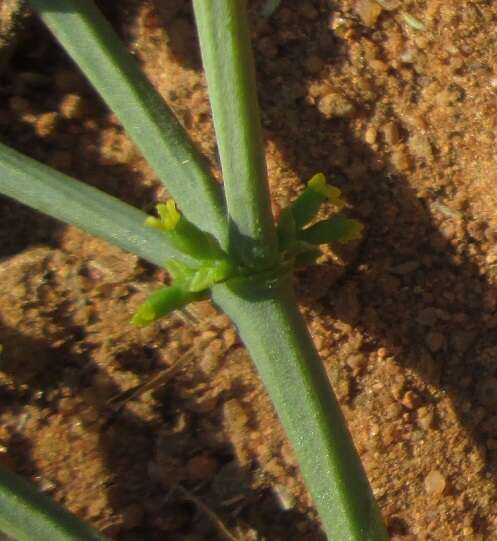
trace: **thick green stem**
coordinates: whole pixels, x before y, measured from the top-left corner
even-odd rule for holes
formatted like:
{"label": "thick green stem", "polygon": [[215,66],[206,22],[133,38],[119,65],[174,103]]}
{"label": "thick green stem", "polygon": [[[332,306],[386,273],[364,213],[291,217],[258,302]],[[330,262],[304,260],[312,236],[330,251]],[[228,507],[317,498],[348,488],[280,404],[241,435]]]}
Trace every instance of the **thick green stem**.
{"label": "thick green stem", "polygon": [[132,139],[169,191],[187,217],[201,229],[212,233],[223,246],[227,246],[227,224],[222,193],[209,174],[205,159],[196,150],[181,126],[162,98],[145,77],[135,61],[119,39],[112,28],[95,6],[92,0],[29,0],[33,7],[119,119]]}
{"label": "thick green stem", "polygon": [[258,106],[253,63],[245,4],[244,0],[193,0],[194,7],[204,67],[206,75],[223,174],[230,225],[231,251],[248,266],[257,267],[271,265],[276,257],[276,238],[271,209]]}
{"label": "thick green stem", "polygon": [[[297,456],[310,491],[314,497],[326,531],[332,540],[347,541],[384,541],[386,537],[364,473],[324,370],[297,308],[289,278],[266,280],[260,275],[253,278],[232,280],[213,287],[213,299],[235,322],[267,388]],[[46,213],[79,226],[120,246],[160,266],[169,250],[161,232],[143,227],[143,213],[95,189],[69,178],[0,145],[0,191]]]}
{"label": "thick green stem", "polygon": [[0,466],[0,533],[3,532],[19,541],[109,541],[109,540],[82,522],[26,481]]}
{"label": "thick green stem", "polygon": [[9,196],[33,208],[65,222],[76,226],[98,237],[102,238],[159,266],[164,266],[165,261],[172,258],[182,260],[186,263],[191,263],[190,259],[185,257],[167,242],[167,238],[162,232],[143,226],[147,215],[139,210],[113,197],[90,186],[71,178],[27,157],[0,143],[0,193]]}
{"label": "thick green stem", "polygon": [[213,288],[213,301],[234,321],[271,397],[284,428],[295,451],[308,488],[312,495],[329,539],[335,541],[387,541],[387,535],[361,463],[321,362],[296,305],[290,276],[282,279],[263,283],[252,280],[233,280]]}

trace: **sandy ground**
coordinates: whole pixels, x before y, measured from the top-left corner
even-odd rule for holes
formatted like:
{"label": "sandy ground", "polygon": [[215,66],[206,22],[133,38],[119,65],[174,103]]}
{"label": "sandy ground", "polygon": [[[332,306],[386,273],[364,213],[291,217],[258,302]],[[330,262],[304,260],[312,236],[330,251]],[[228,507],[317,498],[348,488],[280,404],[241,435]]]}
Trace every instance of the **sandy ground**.
{"label": "sandy ground", "polygon": [[[393,540],[497,540],[497,246],[495,135],[497,120],[497,7],[491,1],[372,1],[283,0],[271,16],[262,16],[263,1],[249,3],[269,172],[275,214],[299,193],[307,179],[319,170],[343,190],[350,205],[349,214],[365,223],[365,238],[359,246],[326,251],[320,264],[300,273],[296,282],[302,309],[346,415]],[[0,365],[0,459],[115,540],[197,541],[226,539],[205,509],[215,512],[235,540],[322,541],[318,520],[268,398],[230,322],[206,303],[195,306],[196,324],[174,316],[142,331],[127,324],[134,309],[165,277],[164,273],[71,227],[65,227],[5,199],[0,199]],[[0,83],[0,138],[36,158],[148,211],[167,194],[107,109],[39,25],[31,20]],[[212,126],[189,3],[127,0],[100,3],[147,73],[218,173]],[[171,376],[157,389],[129,402],[117,413],[108,400],[168,368]]]}

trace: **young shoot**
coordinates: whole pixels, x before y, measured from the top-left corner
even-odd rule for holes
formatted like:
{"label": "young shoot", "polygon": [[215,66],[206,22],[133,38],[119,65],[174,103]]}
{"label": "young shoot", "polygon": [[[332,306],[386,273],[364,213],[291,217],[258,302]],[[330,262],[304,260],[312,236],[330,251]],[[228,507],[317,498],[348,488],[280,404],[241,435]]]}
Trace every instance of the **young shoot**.
{"label": "young shoot", "polygon": [[[190,258],[195,262],[190,266],[174,259],[168,259],[164,264],[173,281],[172,286],[162,288],[154,292],[139,308],[131,320],[132,325],[144,327],[175,310],[183,308],[188,304],[208,297],[208,291],[215,283],[221,283],[233,278],[257,276],[253,269],[246,268],[237,263],[234,257],[223,251],[214,237],[202,231],[179,212],[174,201],[170,199],[165,203],[157,204],[158,217],[147,217],[144,225],[161,231],[179,252]],[[361,223],[341,216],[337,216],[308,225],[314,219],[324,203],[328,202],[340,212],[345,206],[339,188],[327,184],[324,174],[318,173],[311,178],[302,194],[287,208],[283,210],[277,227],[278,237],[279,257],[274,267],[262,270],[260,276],[277,276],[313,263],[320,254],[319,245],[335,242],[346,243],[360,238],[363,227]]]}

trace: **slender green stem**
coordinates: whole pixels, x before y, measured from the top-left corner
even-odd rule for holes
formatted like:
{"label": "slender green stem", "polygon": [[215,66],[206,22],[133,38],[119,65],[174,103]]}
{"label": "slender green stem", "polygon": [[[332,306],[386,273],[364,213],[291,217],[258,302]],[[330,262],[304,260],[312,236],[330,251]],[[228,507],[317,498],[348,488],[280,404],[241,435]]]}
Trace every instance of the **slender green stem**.
{"label": "slender green stem", "polygon": [[302,318],[298,311],[289,276],[277,281],[258,283],[254,280],[235,280],[213,287],[213,300],[237,324],[241,337],[249,351],[265,384],[296,454],[304,477],[317,507],[325,530],[331,541],[387,541],[387,536],[364,471],[327,377]]}
{"label": "slender green stem", "polygon": [[140,70],[136,62],[122,44],[112,28],[95,6],[92,0],[29,0],[33,7],[119,119],[128,133],[149,163],[163,181],[185,215],[201,229],[212,233],[225,248],[227,244],[227,224],[222,193],[209,174],[205,160],[196,150],[174,115]]}
{"label": "slender green stem", "polygon": [[0,531],[12,536],[18,541],[108,541],[107,538],[97,532],[60,506],[55,503],[52,499],[21,478],[0,466]]}
{"label": "slender green stem", "polygon": [[245,0],[193,0],[194,7],[204,67],[206,73],[209,93],[222,168],[231,229],[230,233],[231,249],[248,266],[272,265],[276,257],[276,238],[271,210],[255,82],[254,67],[250,43]]}
{"label": "slender green stem", "polygon": [[99,190],[73,179],[21,154],[14,150],[0,143],[0,192],[48,215],[74,225],[98,237],[102,238],[159,266],[164,266],[165,261],[172,258],[180,259],[187,263],[192,262],[168,243],[166,237],[162,232],[144,226],[146,214]]}

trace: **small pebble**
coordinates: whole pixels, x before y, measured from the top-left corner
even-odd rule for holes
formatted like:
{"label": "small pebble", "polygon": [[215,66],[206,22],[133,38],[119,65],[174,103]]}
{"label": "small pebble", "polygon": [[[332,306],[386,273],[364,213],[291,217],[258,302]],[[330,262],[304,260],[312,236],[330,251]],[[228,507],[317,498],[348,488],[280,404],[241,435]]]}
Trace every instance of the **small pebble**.
{"label": "small pebble", "polygon": [[68,415],[74,412],[78,407],[80,403],[77,399],[70,397],[60,399],[58,405],[59,412],[64,415]]}
{"label": "small pebble", "polygon": [[327,118],[340,117],[347,117],[352,116],[355,110],[354,105],[345,97],[337,93],[331,93],[324,96],[319,100],[318,107],[319,111]]}
{"label": "small pebble", "polygon": [[249,419],[240,401],[236,399],[232,399],[225,402],[223,406],[223,413],[224,419],[229,428],[233,428],[238,429],[244,428],[247,424]]}
{"label": "small pebble", "polygon": [[205,348],[209,342],[213,340],[217,336],[215,332],[213,331],[205,331],[200,334],[200,335],[195,337],[193,340],[193,346],[197,351],[205,349]]}
{"label": "small pebble", "polygon": [[430,161],[433,157],[433,152],[431,144],[427,136],[421,133],[415,133],[409,138],[408,143],[409,149],[414,156],[418,158],[422,159],[426,161]]}
{"label": "small pebble", "polygon": [[228,349],[235,345],[237,341],[237,335],[233,328],[227,328],[223,333],[223,340],[225,344],[226,349]]}
{"label": "small pebble", "polygon": [[296,466],[296,461],[295,456],[293,451],[288,443],[284,443],[281,448],[281,456],[284,462],[287,466]]}
{"label": "small pebble", "polygon": [[67,94],[63,99],[60,105],[60,112],[63,118],[67,119],[72,120],[80,119],[84,117],[87,111],[86,104],[84,100],[80,95],[76,94]]}
{"label": "small pebble", "polygon": [[419,406],[421,402],[421,398],[415,393],[414,392],[410,390],[406,392],[402,398],[401,402],[406,408],[411,410],[415,409]]}
{"label": "small pebble", "polygon": [[382,6],[373,0],[358,0],[356,4],[356,11],[365,25],[369,27],[373,27],[376,23],[378,18],[382,11]]}
{"label": "small pebble", "polygon": [[35,130],[38,136],[43,137],[48,137],[53,135],[56,131],[59,117],[58,113],[54,112],[50,112],[42,114],[38,117],[35,123]]}
{"label": "small pebble", "polygon": [[377,59],[373,59],[371,60],[370,60],[369,64],[372,69],[377,72],[384,73],[388,71],[389,67],[389,65],[382,61]]}
{"label": "small pebble", "polygon": [[211,324],[215,327],[219,329],[225,329],[230,326],[230,321],[228,317],[223,314],[221,314],[211,319]]}
{"label": "small pebble", "polygon": [[37,478],[37,483],[38,489],[42,492],[47,492],[49,493],[56,489],[56,485],[52,480],[45,478]]}
{"label": "small pebble", "polygon": [[185,408],[192,412],[197,413],[204,414],[212,412],[216,408],[217,404],[217,397],[203,397],[200,399],[195,398],[194,400],[189,401],[185,404]]}
{"label": "small pebble", "polygon": [[346,362],[349,367],[355,372],[357,372],[361,370],[366,365],[367,361],[366,357],[362,354],[361,353],[357,353],[351,355],[347,357]]}
{"label": "small pebble", "polygon": [[96,518],[102,514],[104,510],[108,507],[108,501],[106,496],[97,496],[99,497],[94,497],[87,509],[87,514],[89,518]]}
{"label": "small pebble", "polygon": [[248,481],[248,477],[246,472],[235,460],[226,464],[219,470],[212,483],[212,489],[215,495],[222,500],[229,500],[243,495],[247,491]]}
{"label": "small pebble", "polygon": [[433,425],[434,415],[432,410],[427,407],[422,406],[417,411],[417,423],[420,428],[424,430],[430,429]]}
{"label": "small pebble", "polygon": [[396,145],[400,140],[400,134],[398,126],[395,122],[391,121],[386,123],[386,124],[382,126],[382,130],[386,143],[391,146]]}
{"label": "small pebble", "polygon": [[210,374],[215,372],[219,366],[219,362],[223,353],[224,345],[223,341],[220,339],[214,339],[208,344],[203,353],[200,359],[199,364],[201,368],[206,374]]}
{"label": "small pebble", "polygon": [[205,481],[211,479],[215,475],[218,470],[218,465],[217,461],[205,453],[192,457],[187,463],[186,468],[187,472],[191,480],[196,481]]}
{"label": "small pebble", "polygon": [[402,409],[401,405],[395,402],[394,402],[390,404],[385,408],[385,417],[388,419],[392,420],[396,419],[400,417],[402,413]]}
{"label": "small pebble", "polygon": [[442,473],[438,470],[431,470],[425,478],[424,482],[424,486],[426,491],[429,495],[440,496],[444,492],[446,485],[446,480]]}
{"label": "small pebble", "polygon": [[402,146],[398,146],[393,152],[391,156],[392,165],[396,169],[401,172],[409,170],[411,167],[411,161],[408,154],[407,155],[406,149]]}
{"label": "small pebble", "polygon": [[367,144],[372,145],[376,142],[377,136],[377,131],[376,127],[372,126],[369,126],[366,131],[365,136],[365,140]]}
{"label": "small pebble", "polygon": [[273,491],[276,498],[282,510],[287,511],[295,506],[296,502],[295,497],[291,493],[286,486],[277,483],[273,485]]}
{"label": "small pebble", "polygon": [[100,415],[99,411],[96,407],[92,405],[88,405],[87,407],[82,410],[79,414],[81,421],[86,425],[90,425],[94,423],[99,419]]}
{"label": "small pebble", "polygon": [[435,332],[429,332],[426,336],[425,340],[428,347],[433,354],[439,351],[444,347],[445,343],[445,337],[441,333]]}

